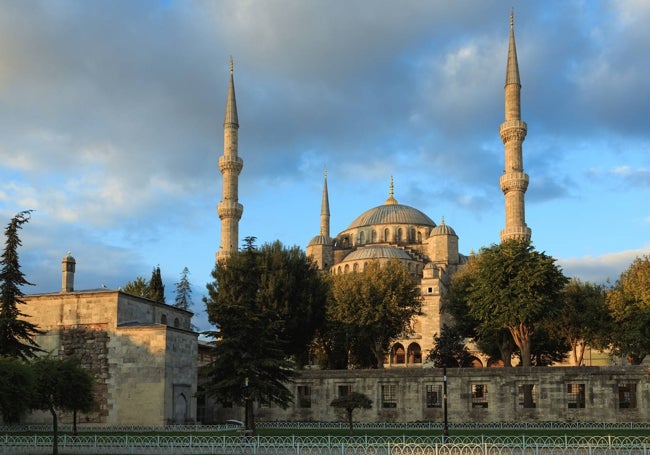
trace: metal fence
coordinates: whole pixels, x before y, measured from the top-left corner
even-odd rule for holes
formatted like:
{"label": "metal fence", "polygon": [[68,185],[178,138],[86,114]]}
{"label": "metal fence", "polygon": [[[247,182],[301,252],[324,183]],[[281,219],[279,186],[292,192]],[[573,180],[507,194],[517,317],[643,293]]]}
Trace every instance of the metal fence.
{"label": "metal fence", "polygon": [[[185,436],[171,435],[108,435],[96,434],[75,436],[65,435],[59,436],[59,450],[61,454],[215,454],[272,455],[503,455],[549,455],[553,454],[580,455],[610,455],[615,454],[650,455],[650,436],[542,436],[452,436],[445,438],[441,436],[292,436],[278,437],[260,436],[256,437],[194,434]],[[3,435],[0,439],[0,454],[51,454],[52,435]]]}

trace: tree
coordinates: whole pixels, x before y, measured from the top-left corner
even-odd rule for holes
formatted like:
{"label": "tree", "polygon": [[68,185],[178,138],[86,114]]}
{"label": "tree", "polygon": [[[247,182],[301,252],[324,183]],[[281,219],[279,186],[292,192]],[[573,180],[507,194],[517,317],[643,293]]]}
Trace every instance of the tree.
{"label": "tree", "polygon": [[150,299],[159,303],[165,303],[164,286],[161,275],[160,267],[157,266],[153,269],[151,278],[149,282],[149,297]]}
{"label": "tree", "polygon": [[631,364],[640,364],[650,352],[650,256],[646,255],[642,257],[637,257],[625,271],[621,274],[613,288],[606,293],[607,302],[613,322],[611,333],[611,339],[614,355],[626,355]]}
{"label": "tree", "polygon": [[355,392],[351,392],[348,394],[334,399],[330,404],[332,407],[345,409],[349,425],[349,435],[352,435],[353,431],[353,411],[356,409],[370,409],[372,406],[372,400],[363,393]]}
{"label": "tree", "polygon": [[510,240],[481,250],[477,260],[476,268],[472,274],[467,301],[470,314],[479,322],[478,332],[507,329],[519,349],[523,366],[531,366],[532,343],[534,332],[546,322],[560,316],[563,306],[561,293],[567,281],[552,257],[534,250],[530,243]]}
{"label": "tree", "polygon": [[285,341],[285,353],[293,358],[297,367],[303,366],[308,360],[309,347],[315,337],[317,330],[324,324],[328,287],[314,262],[297,246],[285,248],[280,241],[262,245],[258,256],[262,273],[259,286],[261,302],[283,323],[278,337]]}
{"label": "tree", "polygon": [[132,295],[149,299],[150,297],[150,291],[149,282],[139,275],[135,280],[128,282],[123,288],[124,292]]}
{"label": "tree", "polygon": [[349,329],[349,334],[361,342],[373,354],[376,368],[383,368],[383,361],[391,341],[404,333],[408,333],[413,316],[420,314],[422,299],[416,282],[399,260],[391,259],[383,265],[377,260],[370,261],[362,271],[332,276],[332,293],[334,301],[329,309],[328,318],[346,325]]}
{"label": "tree", "polygon": [[175,283],[176,289],[176,293],[174,306],[185,310],[189,310],[193,305],[191,293],[192,293],[191,285],[188,278],[189,273],[190,273],[187,267],[184,267],[181,273],[181,277],[179,282]]}
{"label": "tree", "polygon": [[94,403],[93,388],[93,378],[88,372],[80,367],[77,360],[73,358],[62,360],[44,357],[34,361],[33,368],[35,379],[35,389],[33,407],[37,409],[48,410],[52,417],[53,439],[53,455],[58,454],[58,411],[90,411]]}
{"label": "tree", "polygon": [[205,373],[209,381],[205,388],[206,394],[223,403],[234,403],[245,407],[245,428],[254,435],[255,429],[253,403],[276,403],[285,409],[292,400],[292,395],[285,385],[293,375],[293,364],[286,358],[285,343],[279,336],[285,324],[263,299],[265,293],[262,284],[267,272],[261,267],[260,254],[254,244],[255,237],[246,237],[244,249],[219,262],[212,272],[213,282],[207,284],[208,297],[204,298],[209,319],[218,329],[211,334],[215,337],[215,354],[213,362],[206,366]]}
{"label": "tree", "polygon": [[29,405],[34,384],[34,379],[32,370],[28,364],[21,360],[7,357],[0,357],[0,410],[5,424],[11,424],[18,423],[21,415],[29,409]]}
{"label": "tree", "polygon": [[459,331],[454,327],[444,325],[439,336],[435,333],[434,338],[434,346],[428,355],[428,359],[431,360],[436,368],[449,367],[468,367],[472,365],[472,356],[467,348],[465,344],[465,339]]}
{"label": "tree", "polygon": [[18,252],[18,247],[22,244],[17,232],[30,220],[31,210],[17,213],[8,224],[5,230],[6,244],[0,262],[0,356],[6,356],[25,360],[32,358],[41,350],[33,338],[42,332],[33,324],[23,319],[25,315],[18,309],[18,304],[25,304],[21,287],[25,285],[33,285],[25,277],[20,268]]}
{"label": "tree", "polygon": [[565,339],[571,346],[571,352],[574,365],[579,366],[583,364],[585,350],[589,346],[604,347],[606,335],[611,330],[611,323],[606,301],[604,286],[588,282],[583,282],[577,278],[573,278],[566,285],[563,292],[565,306],[555,325],[559,335]]}

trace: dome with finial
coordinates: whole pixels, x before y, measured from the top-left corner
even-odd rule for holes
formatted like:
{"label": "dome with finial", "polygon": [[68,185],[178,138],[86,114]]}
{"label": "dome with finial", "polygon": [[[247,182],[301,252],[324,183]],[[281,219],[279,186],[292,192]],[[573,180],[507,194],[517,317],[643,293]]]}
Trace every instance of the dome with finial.
{"label": "dome with finial", "polygon": [[430,234],[430,236],[443,235],[452,235],[457,236],[457,235],[453,229],[449,226],[445,224],[444,217],[443,217],[440,224],[433,229]]}
{"label": "dome with finial", "polygon": [[433,227],[437,225],[425,214],[419,210],[406,205],[399,204],[394,195],[393,179],[391,176],[389,192],[389,196],[384,204],[373,208],[363,213],[359,216],[349,225],[347,229],[353,229],[365,226],[388,224],[396,224],[423,225]]}

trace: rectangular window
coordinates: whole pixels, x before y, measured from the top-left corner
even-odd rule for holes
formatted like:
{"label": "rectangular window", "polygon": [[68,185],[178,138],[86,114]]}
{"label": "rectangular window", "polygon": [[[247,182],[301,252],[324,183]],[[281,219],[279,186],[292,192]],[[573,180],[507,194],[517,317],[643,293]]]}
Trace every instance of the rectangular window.
{"label": "rectangular window", "polygon": [[537,389],[535,384],[519,384],[518,387],[518,404],[519,408],[536,408],[537,394]]}
{"label": "rectangular window", "polygon": [[471,390],[472,408],[488,408],[488,388],[487,384],[471,384]]}
{"label": "rectangular window", "polygon": [[636,394],[636,383],[630,384],[618,384],[618,397],[619,409],[634,409],[637,407]]}
{"label": "rectangular window", "polygon": [[397,408],[397,385],[390,384],[381,386],[382,396],[382,408]]}
{"label": "rectangular window", "polygon": [[567,384],[567,398],[568,408],[585,408],[585,384],[569,383],[571,384]]}
{"label": "rectangular window", "polygon": [[428,384],[430,385],[426,385],[426,408],[437,408],[442,407],[442,385]]}
{"label": "rectangular window", "polygon": [[297,387],[298,397],[298,406],[301,408],[311,408],[311,387],[304,385],[300,385]]}
{"label": "rectangular window", "polygon": [[352,389],[351,385],[346,384],[344,385],[338,385],[338,397],[342,397],[347,396],[351,393]]}

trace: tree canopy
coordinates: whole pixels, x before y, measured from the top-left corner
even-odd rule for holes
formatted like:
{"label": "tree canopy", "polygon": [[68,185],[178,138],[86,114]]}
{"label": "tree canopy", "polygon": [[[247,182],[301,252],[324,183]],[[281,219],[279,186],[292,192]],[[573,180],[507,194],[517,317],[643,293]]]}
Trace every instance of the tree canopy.
{"label": "tree canopy", "polygon": [[530,366],[533,351],[531,345],[535,332],[543,327],[545,321],[558,317],[563,309],[562,292],[567,279],[555,263],[555,259],[543,253],[535,251],[530,243],[510,240],[500,244],[482,249],[468,275],[466,294],[460,298],[465,298],[469,314],[478,322],[477,330],[478,334],[494,334],[503,329],[507,329],[520,352],[523,366]]}
{"label": "tree canopy", "polygon": [[157,266],[153,269],[151,278],[148,285],[149,289],[149,297],[150,299],[160,303],[165,303],[165,287],[162,280],[160,268],[161,267]]}
{"label": "tree canopy", "polygon": [[[318,280],[319,274],[306,256],[293,249],[285,249],[279,242],[257,249],[254,244],[255,237],[246,237],[243,250],[218,263],[212,273],[214,281],[207,285],[208,295],[204,300],[210,321],[218,327],[215,333],[215,359],[205,370],[209,380],[205,393],[222,402],[232,402],[245,405],[246,411],[246,425],[248,430],[254,431],[253,402],[264,403],[275,403],[285,407],[292,401],[292,395],[285,385],[292,377],[295,364],[288,360],[291,355],[306,349],[321,318],[322,283]],[[296,346],[289,346],[289,341],[294,342]]]}
{"label": "tree canopy", "polygon": [[0,410],[5,424],[13,424],[18,422],[22,414],[30,409],[34,384],[34,379],[33,372],[29,364],[21,360],[13,358],[0,356]]}
{"label": "tree canopy", "polygon": [[373,355],[375,368],[383,368],[383,362],[391,341],[408,332],[413,317],[421,312],[422,299],[416,282],[399,260],[392,259],[383,264],[376,260],[369,262],[362,271],[332,276],[332,299],[328,307],[328,318],[345,328],[349,341],[353,340],[369,350]]}
{"label": "tree canopy", "polygon": [[150,293],[149,282],[144,278],[138,275],[133,281],[129,281],[123,288],[123,291],[128,294],[149,299],[150,297]]}
{"label": "tree canopy", "polygon": [[17,213],[8,224],[5,230],[5,247],[0,262],[0,356],[6,356],[21,359],[31,359],[41,350],[33,337],[43,332],[38,330],[37,326],[25,320],[25,316],[18,308],[18,304],[24,304],[22,286],[27,285],[32,285],[25,277],[21,270],[19,260],[18,247],[22,245],[18,232],[30,218],[31,210]]}
{"label": "tree canopy", "polygon": [[432,361],[435,367],[439,368],[446,367],[468,367],[472,365],[473,358],[465,344],[465,337],[454,327],[444,325],[439,336],[435,333],[434,338],[434,346],[428,355],[428,359]]}
{"label": "tree canopy", "polygon": [[589,346],[600,348],[606,347],[606,338],[611,326],[611,321],[605,298],[605,286],[589,282],[584,282],[575,277],[568,282],[563,291],[564,307],[559,317],[554,324],[558,334],[570,344],[574,365],[579,366],[583,364],[585,350]]}
{"label": "tree canopy", "polygon": [[637,257],[627,269],[621,274],[613,288],[607,292],[606,298],[613,322],[611,333],[611,342],[615,355],[627,355],[630,362],[634,364],[641,363],[650,352],[650,255],[641,257]]}
{"label": "tree canopy", "polygon": [[372,406],[372,400],[365,394],[358,392],[351,392],[346,395],[341,396],[332,400],[331,405],[332,407],[344,409],[348,420],[349,428],[349,435],[352,435],[353,431],[353,412],[357,409],[370,409]]}

